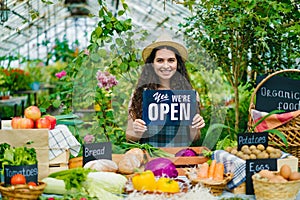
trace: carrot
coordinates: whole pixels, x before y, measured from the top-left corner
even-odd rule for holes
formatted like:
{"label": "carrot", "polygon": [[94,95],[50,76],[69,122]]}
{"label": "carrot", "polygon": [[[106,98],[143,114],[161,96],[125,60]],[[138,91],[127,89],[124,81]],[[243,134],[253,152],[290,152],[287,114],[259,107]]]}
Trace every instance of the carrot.
{"label": "carrot", "polygon": [[211,165],[210,163],[208,174],[208,178],[214,179],[213,178],[213,177],[215,169],[216,164],[216,160],[212,160]]}
{"label": "carrot", "polygon": [[199,176],[197,177],[201,179],[204,178],[208,178],[208,171],[209,167],[208,163],[204,162],[206,163],[201,164],[197,174]]}
{"label": "carrot", "polygon": [[224,164],[222,163],[216,163],[215,169],[213,177],[214,180],[218,181],[222,181],[224,177]]}

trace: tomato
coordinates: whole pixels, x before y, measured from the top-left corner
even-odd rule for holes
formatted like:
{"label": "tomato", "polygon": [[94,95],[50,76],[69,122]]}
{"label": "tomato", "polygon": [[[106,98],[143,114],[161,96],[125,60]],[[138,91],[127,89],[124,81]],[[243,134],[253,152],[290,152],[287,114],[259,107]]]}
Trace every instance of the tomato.
{"label": "tomato", "polygon": [[28,182],[27,184],[33,186],[37,186],[37,184],[36,183],[31,181],[32,182]]}
{"label": "tomato", "polygon": [[26,184],[26,179],[24,175],[20,174],[16,174],[12,176],[11,179],[11,185],[24,184]]}
{"label": "tomato", "polygon": [[159,178],[156,185],[157,187],[157,191],[163,192],[174,193],[178,193],[180,190],[179,183],[176,181],[172,179],[164,177],[160,177],[162,178]]}
{"label": "tomato", "polygon": [[153,172],[149,170],[136,174],[132,177],[132,181],[134,189],[138,190],[139,191],[143,190],[150,191],[154,191],[156,188],[156,180]]}

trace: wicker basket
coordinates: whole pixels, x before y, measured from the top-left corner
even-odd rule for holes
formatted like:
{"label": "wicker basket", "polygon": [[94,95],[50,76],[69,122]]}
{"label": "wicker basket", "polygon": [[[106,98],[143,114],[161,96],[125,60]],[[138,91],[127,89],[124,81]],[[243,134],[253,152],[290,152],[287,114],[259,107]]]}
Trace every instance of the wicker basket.
{"label": "wicker basket", "polygon": [[20,185],[10,186],[5,187],[3,182],[0,185],[0,191],[3,199],[24,200],[34,200],[38,199],[40,195],[42,195],[43,192],[46,186],[46,184],[42,182],[39,182],[37,186],[24,185]]}
{"label": "wicker basket", "polygon": [[283,183],[272,183],[266,180],[260,179],[255,175],[252,176],[254,192],[256,199],[257,200],[271,200],[269,199],[276,200],[295,200],[300,189],[300,180],[294,181],[290,181]]}
{"label": "wicker basket", "polygon": [[190,180],[192,185],[195,185],[200,184],[207,188],[209,188],[211,194],[212,194],[215,196],[220,196],[226,188],[228,182],[233,179],[233,174],[231,173],[224,174],[224,178],[222,181],[218,181],[218,182],[208,179],[194,179],[189,176],[189,173],[186,174],[189,179]]}
{"label": "wicker basket", "polygon": [[[298,161],[298,166],[300,166],[300,116],[298,116],[287,123],[280,126],[276,128],[278,130],[283,133],[287,140],[288,144],[287,152],[298,158],[299,162]],[[300,73],[300,70],[296,69],[288,69],[284,70],[281,70],[273,73],[269,75],[260,82],[257,86],[252,94],[250,102],[249,110],[248,123],[248,127],[249,131],[254,124],[251,114],[251,110],[256,108],[255,107],[254,99],[257,92],[264,83],[272,77],[278,74],[283,73],[292,72],[296,73]],[[285,144],[283,142],[279,137],[274,134],[269,134],[269,141],[271,141],[275,144],[281,147],[285,148]]]}

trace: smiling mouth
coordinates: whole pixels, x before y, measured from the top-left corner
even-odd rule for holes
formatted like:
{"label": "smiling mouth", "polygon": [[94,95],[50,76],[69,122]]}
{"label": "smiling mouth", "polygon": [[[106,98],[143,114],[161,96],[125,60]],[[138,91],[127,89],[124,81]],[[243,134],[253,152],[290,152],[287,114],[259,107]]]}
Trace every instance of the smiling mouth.
{"label": "smiling mouth", "polygon": [[172,72],[172,70],[161,70],[159,71],[163,74],[168,74]]}

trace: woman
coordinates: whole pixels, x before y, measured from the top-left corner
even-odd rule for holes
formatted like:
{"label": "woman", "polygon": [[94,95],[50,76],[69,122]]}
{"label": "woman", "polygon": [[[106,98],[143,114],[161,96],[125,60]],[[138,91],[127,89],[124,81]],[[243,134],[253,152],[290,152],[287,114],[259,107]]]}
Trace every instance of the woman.
{"label": "woman", "polygon": [[199,98],[197,94],[197,112],[193,119],[191,126],[181,126],[183,125],[174,126],[167,125],[161,126],[146,126],[145,120],[142,120],[142,98],[144,90],[192,90],[192,88],[188,74],[185,65],[188,55],[186,48],[179,43],[175,42],[167,35],[163,35],[153,43],[147,46],[143,51],[142,55],[145,65],[143,69],[136,88],[133,94],[129,107],[128,126],[127,125],[126,136],[127,140],[132,141],[139,141],[142,143],[148,143],[154,146],[159,147],[190,146],[190,144],[200,138],[200,129],[204,127],[205,125],[203,118],[199,115]]}

